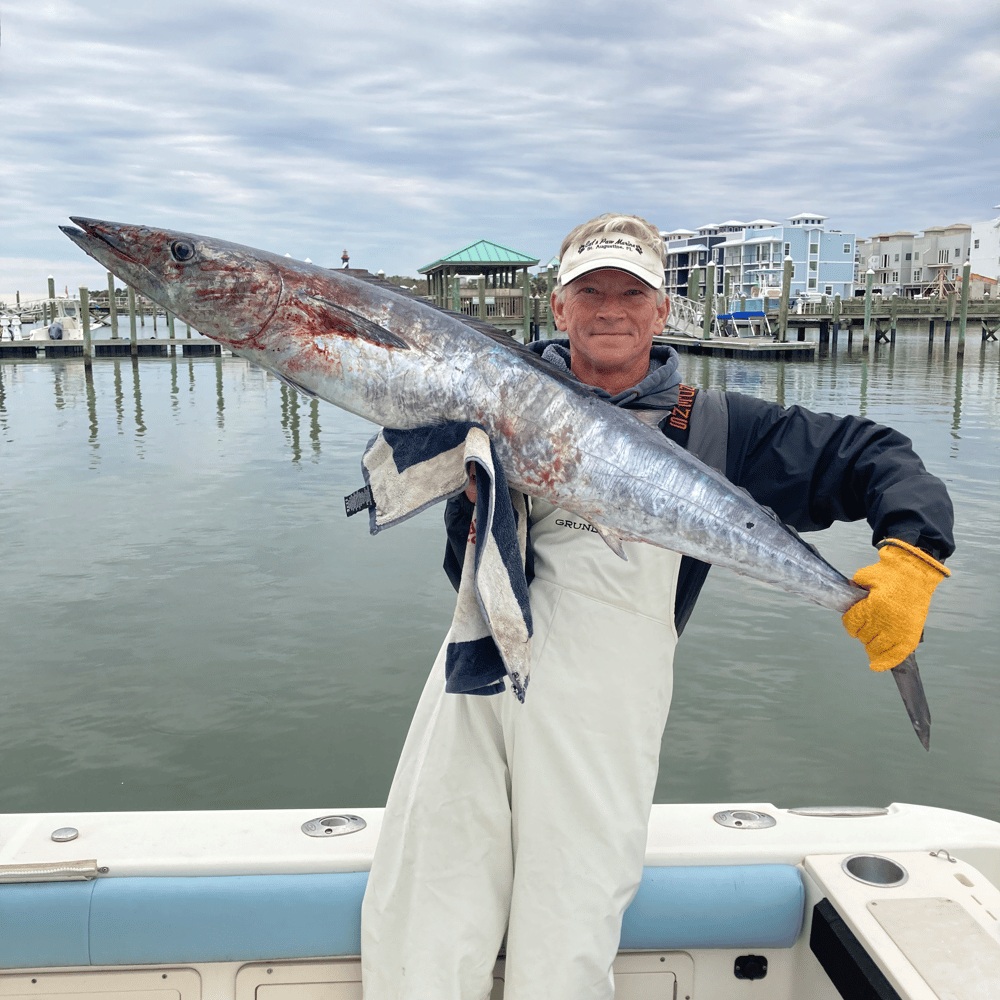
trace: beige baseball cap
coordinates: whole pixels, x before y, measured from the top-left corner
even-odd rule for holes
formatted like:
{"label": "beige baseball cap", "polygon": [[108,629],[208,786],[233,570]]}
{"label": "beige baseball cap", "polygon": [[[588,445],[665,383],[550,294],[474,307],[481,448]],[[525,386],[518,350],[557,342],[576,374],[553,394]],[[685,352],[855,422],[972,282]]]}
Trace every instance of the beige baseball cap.
{"label": "beige baseball cap", "polygon": [[630,273],[654,289],[662,288],[665,283],[664,268],[660,257],[649,243],[641,239],[624,233],[608,232],[575,241],[567,250],[560,262],[559,279],[563,286],[578,278],[599,269],[612,268]]}

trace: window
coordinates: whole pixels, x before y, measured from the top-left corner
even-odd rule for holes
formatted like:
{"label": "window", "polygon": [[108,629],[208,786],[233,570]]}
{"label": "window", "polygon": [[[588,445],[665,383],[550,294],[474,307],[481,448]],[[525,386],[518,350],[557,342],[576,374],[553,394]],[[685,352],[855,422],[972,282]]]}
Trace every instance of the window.
{"label": "window", "polygon": [[900,260],[900,256],[897,252],[894,257],[894,262],[898,262]]}
{"label": "window", "polygon": [[956,248],[955,251],[955,256],[958,260],[961,256],[961,248]]}
{"label": "window", "polygon": [[974,241],[974,249],[979,249],[980,247],[980,242],[978,239]]}
{"label": "window", "polygon": [[906,261],[910,261],[912,257],[912,253],[906,253],[905,255],[905,259]]}
{"label": "window", "polygon": [[808,280],[808,287],[811,289],[815,289],[817,286],[817,279],[811,276]]}
{"label": "window", "polygon": [[882,262],[881,266],[886,269],[889,265],[889,255],[885,253],[882,257]]}
{"label": "window", "polygon": [[939,254],[938,263],[947,263],[949,259],[949,250],[939,250]]}
{"label": "window", "polygon": [[784,246],[784,252],[785,256],[790,256],[790,243],[785,243]]}
{"label": "window", "polygon": [[809,253],[812,255],[816,255],[819,251],[819,243],[810,243],[809,248]]}
{"label": "window", "polygon": [[846,253],[851,253],[851,244],[849,243],[844,243],[843,248],[843,252]]}
{"label": "window", "polygon": [[809,261],[809,270],[812,271],[816,271],[817,269],[817,261]]}
{"label": "window", "polygon": [[833,294],[833,286],[829,285],[825,286],[824,294],[828,296]]}
{"label": "window", "polygon": [[893,271],[891,281],[894,283],[898,283],[899,279],[899,271]]}
{"label": "window", "polygon": [[913,281],[918,283],[921,279],[921,269],[917,268],[913,272]]}

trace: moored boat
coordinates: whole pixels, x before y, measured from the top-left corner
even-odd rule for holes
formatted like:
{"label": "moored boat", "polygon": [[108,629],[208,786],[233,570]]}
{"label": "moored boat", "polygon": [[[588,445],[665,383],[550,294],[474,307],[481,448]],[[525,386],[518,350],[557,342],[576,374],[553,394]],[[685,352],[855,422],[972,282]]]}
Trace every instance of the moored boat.
{"label": "moored boat", "polygon": [[[36,341],[59,340],[83,340],[84,336],[80,300],[57,298],[50,301],[50,307],[54,312],[49,322],[22,332],[21,339]],[[90,319],[90,328],[95,329],[106,324],[106,320],[91,314]]]}

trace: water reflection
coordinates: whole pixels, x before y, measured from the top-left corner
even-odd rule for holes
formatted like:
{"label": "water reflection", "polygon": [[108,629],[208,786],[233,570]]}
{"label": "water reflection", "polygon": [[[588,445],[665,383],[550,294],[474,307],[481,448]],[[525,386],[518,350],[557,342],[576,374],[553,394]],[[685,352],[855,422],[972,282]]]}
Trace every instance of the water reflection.
{"label": "water reflection", "polygon": [[93,370],[91,365],[85,365],[85,374],[87,405],[90,431],[89,441],[92,450],[96,452],[99,447],[98,438],[98,428],[96,394],[94,386]]}
{"label": "water reflection", "polygon": [[[0,426],[16,440],[26,444],[31,431],[18,420],[11,420],[10,403],[12,390],[31,392],[31,387],[40,383],[50,384],[49,405],[65,430],[79,416],[85,419],[84,438],[96,456],[111,426],[117,438],[129,437],[141,457],[150,433],[165,433],[163,417],[169,415],[168,424],[178,425],[189,421],[192,406],[204,417],[206,398],[211,398],[212,421],[219,432],[227,428],[227,393],[237,392],[241,414],[252,395],[254,411],[272,411],[287,443],[289,460],[298,464],[305,453],[316,459],[322,451],[321,402],[305,398],[265,372],[229,357],[158,358],[99,358],[89,365],[81,358],[0,361]],[[263,401],[255,396],[262,384],[271,388]],[[276,390],[277,408],[269,404]],[[182,381],[187,391],[187,405],[182,394]],[[169,402],[165,410],[159,402],[162,398]],[[41,401],[33,397],[34,407]]]}
{"label": "water reflection", "polygon": [[7,428],[6,397],[5,374],[4,366],[0,364],[0,429],[3,432],[5,440],[7,439]]}
{"label": "water reflection", "polygon": [[958,431],[961,425],[961,415],[963,372],[964,367],[960,359],[955,367],[955,393],[952,426],[953,436],[958,437]]}
{"label": "water reflection", "polygon": [[132,356],[131,361],[133,380],[133,394],[135,405],[135,412],[136,434],[137,443],[141,444],[142,439],[146,432],[146,426],[144,421],[143,412],[142,397],[140,388],[139,365],[139,359]]}
{"label": "water reflection", "polygon": [[[441,573],[441,514],[432,510],[372,540],[360,519],[345,520],[339,498],[360,486],[359,459],[373,427],[335,407],[306,399],[240,359],[184,356],[158,359],[95,359],[89,380],[81,359],[0,362],[0,481],[20,508],[47,516],[22,518],[2,538],[4,631],[0,670],[0,795],[8,810],[294,806],[319,800],[334,806],[382,805],[422,680],[454,610],[454,595]],[[956,506],[959,541],[951,579],[936,594],[921,664],[936,725],[930,756],[919,748],[892,684],[873,678],[836,616],[714,570],[677,653],[674,706],[665,741],[657,801],[926,802],[997,816],[1000,734],[994,719],[1000,684],[993,661],[1000,634],[992,598],[1000,584],[1000,513],[995,498],[1000,455],[1000,370],[995,343],[962,367],[938,342],[928,355],[923,336],[903,336],[892,351],[833,350],[815,362],[774,363],[682,356],[681,375],[688,384],[729,389],[827,412],[866,414],[911,436],[929,469],[947,480]],[[848,524],[810,538],[836,566],[848,571],[872,561],[869,530]]]}
{"label": "water reflection", "polygon": [[[216,389],[217,413],[217,426],[220,430],[224,428],[224,422],[225,400],[223,386],[223,377],[222,360],[221,356],[216,356],[215,361]],[[193,375],[193,366],[192,368],[192,377]]]}

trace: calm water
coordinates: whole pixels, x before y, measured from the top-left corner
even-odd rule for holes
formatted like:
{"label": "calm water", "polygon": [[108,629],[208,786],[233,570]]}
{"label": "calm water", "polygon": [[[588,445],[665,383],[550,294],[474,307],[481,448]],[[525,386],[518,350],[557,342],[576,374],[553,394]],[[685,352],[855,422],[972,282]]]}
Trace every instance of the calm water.
{"label": "calm water", "polygon": [[[97,360],[88,381],[81,360],[0,363],[0,811],[295,807],[323,809],[382,805],[423,679],[450,620],[454,596],[441,571],[444,532],[434,509],[373,539],[364,516],[346,520],[342,498],[361,484],[359,460],[373,427],[327,404],[309,403],[237,358]],[[937,590],[920,659],[934,722],[930,755],[921,750],[890,677],[870,674],[862,651],[832,612],[715,569],[676,654],[675,700],[663,745],[658,801],[771,801],[779,805],[923,802],[1000,818],[998,626],[1000,417],[998,347],[971,341],[964,365],[914,330],[866,359],[856,346],[810,364],[682,359],[686,380],[839,413],[858,412],[909,433],[929,468],[948,482],[957,510],[958,551],[949,563],[954,577]],[[846,573],[875,560],[863,522],[809,536]]]}

